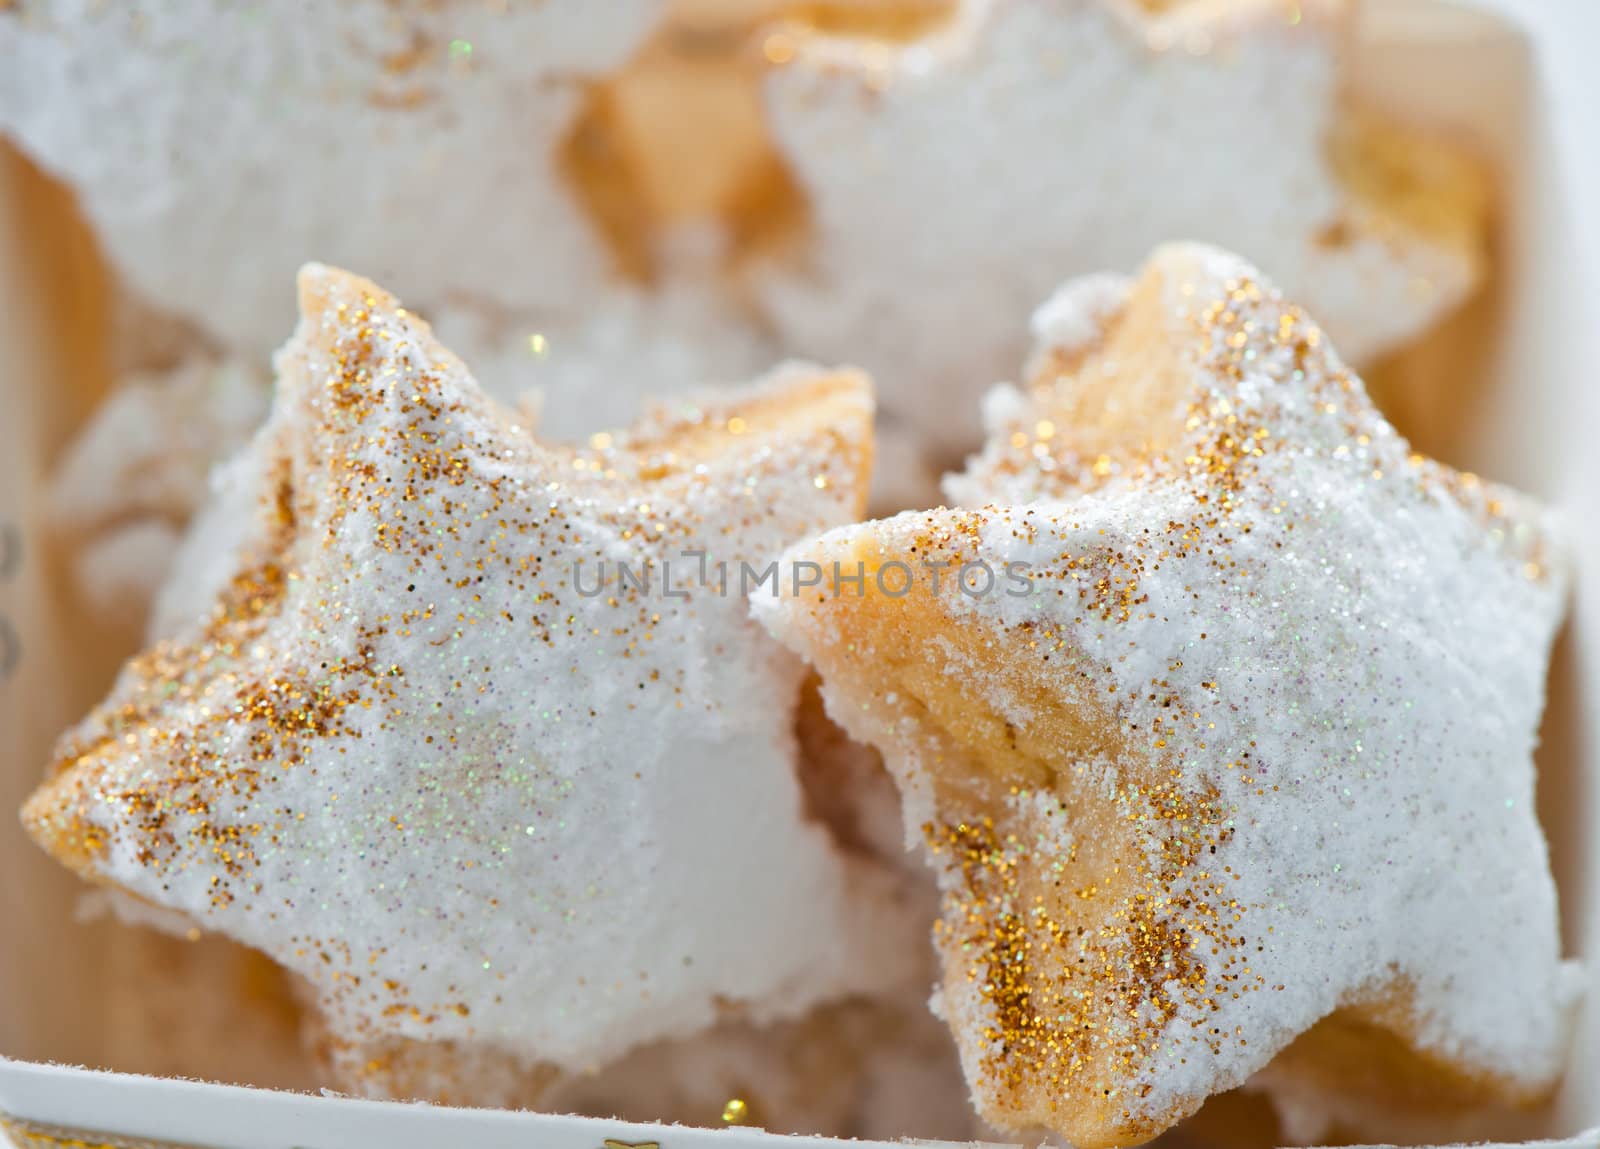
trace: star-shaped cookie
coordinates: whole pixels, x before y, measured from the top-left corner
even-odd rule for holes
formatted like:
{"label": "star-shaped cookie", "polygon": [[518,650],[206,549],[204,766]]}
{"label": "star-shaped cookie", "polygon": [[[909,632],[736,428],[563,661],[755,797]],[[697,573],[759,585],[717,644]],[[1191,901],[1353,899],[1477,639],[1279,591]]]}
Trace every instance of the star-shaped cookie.
{"label": "star-shaped cookie", "polygon": [[[488,1053],[559,1069],[587,1070],[646,1042],[698,1032],[724,1016],[761,1023],[894,983],[916,967],[917,914],[892,873],[840,852],[802,798],[793,725],[804,668],[750,620],[739,578],[794,540],[860,514],[871,450],[869,383],[860,375],[792,366],[733,396],[661,412],[636,428],[574,449],[543,447],[478,390],[460,363],[382,289],[342,272],[310,265],[300,273],[301,325],[281,356],[274,414],[251,448],[258,518],[209,614],[132,660],[105,702],[61,743],[59,760],[23,812],[28,831],[50,852],[82,873],[261,949],[309,982],[330,1032],[347,1047]],[[445,1060],[423,1054],[391,1059],[432,1072]]]}
{"label": "star-shaped cookie", "polygon": [[1485,263],[1486,178],[1469,154],[1436,128],[1410,126],[1357,101],[1348,58],[1358,36],[1359,5],[1341,0],[1241,0],[1172,4],[1124,0],[953,0],[947,20],[922,24],[902,43],[799,32],[768,45],[781,64],[767,83],[770,129],[808,203],[810,226],[803,276],[777,265],[761,277],[762,297],[786,343],[861,363],[874,374],[886,414],[907,419],[950,451],[971,449],[959,412],[1026,351],[1025,311],[1060,282],[1105,268],[1132,267],[1155,244],[1191,235],[1240,250],[1267,269],[1319,316],[1347,356],[1360,364],[1419,335],[1474,290]]}
{"label": "star-shaped cookie", "polygon": [[925,840],[944,887],[942,1010],[955,1031],[982,1116],[1009,1130],[1045,1126],[1086,1147],[1139,1143],[1273,1063],[1263,1087],[1366,1098],[1369,1108],[1531,1101],[1549,1092],[1561,1069],[1574,974],[1560,959],[1555,892],[1533,803],[1533,760],[1549,646],[1562,612],[1564,575],[1545,511],[1524,497],[1414,454],[1377,412],[1318,326],[1244,261],[1208,247],[1161,248],[1135,282],[1104,277],[1067,288],[1039,315],[1042,339],[1026,390],[1004,388],[989,401],[990,446],[950,488],[966,505],[842,528],[791,550],[787,562],[825,575],[797,593],[752,600],[770,629],[820,669],[831,714],[884,753],[906,796],[908,831]]}
{"label": "star-shaped cookie", "polygon": [[29,1],[0,12],[0,129],[45,169],[72,186],[105,254],[128,286],[160,309],[186,317],[231,351],[266,354],[292,315],[287,284],[302,261],[316,257],[383,271],[399,292],[434,307],[469,298],[488,309],[568,312],[570,301],[592,302],[610,275],[610,258],[560,174],[559,146],[578,118],[588,82],[622,66],[662,19],[663,0],[554,0],[536,5],[394,6],[382,0],[361,0],[291,13],[210,2],[123,8],[67,7]]}

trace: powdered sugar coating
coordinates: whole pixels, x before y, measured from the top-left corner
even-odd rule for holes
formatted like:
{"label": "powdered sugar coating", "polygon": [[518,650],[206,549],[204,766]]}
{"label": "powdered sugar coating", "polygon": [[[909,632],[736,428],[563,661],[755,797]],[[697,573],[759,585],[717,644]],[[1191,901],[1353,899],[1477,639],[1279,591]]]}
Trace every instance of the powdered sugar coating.
{"label": "powdered sugar coating", "polygon": [[1479,250],[1393,221],[1354,199],[1333,170],[1327,144],[1343,114],[1341,54],[1354,9],[1341,3],[1184,5],[1167,15],[1149,17],[1109,0],[963,0],[948,27],[907,47],[853,48],[850,41],[801,42],[795,58],[768,81],[773,131],[809,199],[814,227],[804,277],[776,269],[762,283],[763,299],[785,341],[824,356],[849,358],[874,373],[886,410],[905,415],[943,446],[966,450],[975,435],[966,411],[984,382],[1021,360],[1029,339],[1021,317],[1056,284],[1079,274],[1133,266],[1154,244],[1193,237],[1237,249],[1256,260],[1315,312],[1351,359],[1362,362],[1417,335],[1469,294],[1481,274]]}
{"label": "powdered sugar coating", "polygon": [[239,570],[249,565],[253,555],[273,546],[273,522],[259,511],[263,502],[271,497],[274,463],[268,452],[247,447],[215,465],[209,479],[209,497],[192,518],[170,560],[168,574],[154,589],[144,632],[149,643],[175,639],[209,616]]}
{"label": "powdered sugar coating", "polygon": [[[1080,906],[1097,931],[1064,952],[1058,989],[1053,932],[1074,922],[1046,917],[1014,960],[998,932],[993,956],[948,947],[944,1002],[986,1117],[1005,1123],[1010,1071],[1067,1081],[1061,1100],[1109,1088],[1123,1133],[1168,1125],[1211,1093],[1242,1084],[1323,1017],[1344,1009],[1482,1082],[1477,1096],[1527,1100],[1549,1090],[1562,1069],[1577,970],[1560,959],[1554,887],[1534,807],[1532,758],[1550,643],[1562,613],[1565,578],[1550,520],[1532,500],[1411,454],[1313,324],[1242,260],[1209,248],[1178,247],[1153,257],[1181,385],[1172,410],[1145,413],[1180,429],[1169,449],[1099,461],[1035,433],[1070,380],[1041,379],[971,468],[958,489],[990,492],[998,503],[915,514],[837,531],[791,550],[792,560],[887,556],[1026,564],[1032,593],[968,595],[947,579],[940,603],[952,625],[974,625],[1056,708],[1112,715],[1120,755],[1064,745],[1049,766],[1057,788],[1135,826],[1127,867],[1149,868],[1151,909]],[[953,828],[984,825],[977,811],[942,806],[927,781],[939,761],[915,708],[834,687],[832,713],[881,747],[906,786],[908,830],[927,822],[946,853],[947,939],[984,938],[981,923],[1008,911],[1009,874],[1041,872],[1074,841],[1035,794],[1013,794],[993,844],[966,855]],[[1171,973],[1146,989],[1143,1006],[1088,1037],[1056,1022],[1053,1002],[1096,985],[1073,979],[1072,953],[1134,986],[1150,959]],[[754,600],[759,614],[778,635],[836,675],[828,610],[800,599]],[[1042,717],[1031,703],[952,645],[947,673],[971,699],[1025,731]],[[1064,1058],[1116,1049],[1112,1080],[1075,1081]],[[996,979],[1018,977],[1038,1029],[1017,1030]],[[1260,1087],[1289,1076],[1302,1100],[1314,1087],[1286,1061]],[[1169,939],[1150,954],[1126,922]],[[854,642],[851,660],[876,656]]]}
{"label": "powdered sugar coating", "polygon": [[[742,597],[699,580],[683,551],[704,548],[712,561],[757,560],[799,536],[858,513],[870,440],[870,396],[861,378],[792,367],[719,407],[663,414],[631,435],[581,451],[542,448],[506,418],[422,324],[365,281],[313,265],[302,273],[303,321],[282,358],[275,414],[252,448],[269,498],[254,502],[260,545],[245,545],[212,614],[134,660],[103,707],[64,739],[58,770],[24,812],[32,833],[73,866],[263,950],[310,982],[332,1032],[345,1042],[439,1042],[582,1070],[648,1041],[701,1031],[731,1007],[754,1022],[795,1016],[818,1003],[902,981],[916,955],[897,956],[919,917],[893,876],[841,856],[801,807],[792,723],[802,668],[749,621]],[[642,563],[674,563],[669,593],[622,584],[614,566],[603,593],[590,594],[600,560]]]}
{"label": "powdered sugar coating", "polygon": [[159,518],[141,518],[128,523],[109,526],[91,538],[80,541],[74,549],[72,571],[82,602],[99,618],[136,623],[144,620],[151,602],[170,574],[174,556],[180,549],[184,536],[178,528]]}
{"label": "powdered sugar coating", "polygon": [[1069,280],[1033,312],[1029,327],[1035,351],[1026,374],[1031,377],[1041,370],[1045,356],[1069,358],[1088,350],[1101,336],[1107,325],[1124,307],[1132,284],[1126,276],[1109,273],[1098,273]]}
{"label": "powdered sugar coating", "polygon": [[268,412],[270,388],[264,374],[243,361],[200,355],[189,358],[167,371],[137,371],[125,376],[69,448],[53,475],[50,509],[60,528],[75,533],[90,531],[108,521],[150,516],[182,521],[205,497],[207,476],[218,451],[229,452],[246,443]]}

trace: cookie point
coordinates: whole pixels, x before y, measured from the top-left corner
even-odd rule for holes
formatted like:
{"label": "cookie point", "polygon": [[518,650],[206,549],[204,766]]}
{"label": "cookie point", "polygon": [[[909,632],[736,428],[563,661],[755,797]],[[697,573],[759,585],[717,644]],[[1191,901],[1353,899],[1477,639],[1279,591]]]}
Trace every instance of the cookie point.
{"label": "cookie point", "polygon": [[309,262],[302,265],[297,275],[297,290],[299,310],[302,317],[309,318],[320,316],[342,305],[362,304],[387,308],[397,307],[397,301],[390,293],[366,278],[343,269],[317,262]]}
{"label": "cookie point", "polygon": [[297,300],[300,313],[304,315],[316,314],[324,309],[327,297],[332,287],[336,273],[335,269],[319,262],[309,262],[302,265],[296,275]]}
{"label": "cookie point", "polygon": [[81,876],[92,877],[97,868],[96,863],[106,850],[107,840],[103,832],[84,816],[83,803],[78,800],[79,788],[69,770],[58,773],[27,798],[19,812],[19,821],[30,839],[48,855]]}

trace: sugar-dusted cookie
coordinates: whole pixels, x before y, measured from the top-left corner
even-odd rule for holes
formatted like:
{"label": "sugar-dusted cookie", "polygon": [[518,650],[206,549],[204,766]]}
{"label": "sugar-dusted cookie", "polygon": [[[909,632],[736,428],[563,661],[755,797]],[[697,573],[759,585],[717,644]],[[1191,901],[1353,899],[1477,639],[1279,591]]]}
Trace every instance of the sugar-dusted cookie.
{"label": "sugar-dusted cookie", "polygon": [[609,257],[559,177],[559,150],[583,100],[585,80],[615,70],[634,53],[660,19],[662,0],[559,0],[531,5],[405,5],[368,0],[287,12],[211,1],[141,7],[29,3],[0,12],[0,130],[74,189],[111,261],[134,291],[198,322],[231,350],[266,353],[293,314],[292,276],[301,262],[314,257],[374,269],[408,296],[437,306],[456,295],[511,309],[555,305],[595,289],[609,275]]}
{"label": "sugar-dusted cookie", "polygon": [[[255,519],[209,612],[131,661],[105,703],[62,741],[59,760],[23,812],[34,838],[73,869],[261,949],[306,980],[331,1034],[348,1047],[403,1051],[388,1061],[436,1075],[494,1054],[566,1071],[598,1066],[643,1043],[700,1032],[732,1010],[758,1025],[899,982],[917,965],[918,915],[895,874],[839,849],[804,807],[793,724],[804,668],[751,621],[736,579],[793,540],[860,514],[871,450],[869,385],[860,375],[792,366],[718,404],[676,409],[581,450],[543,447],[478,390],[459,362],[385,292],[348,274],[313,265],[300,273],[302,323],[280,359],[275,412],[251,449],[259,498],[242,504]],[[381,1077],[384,1057],[347,1062]]]}
{"label": "sugar-dusted cookie", "polygon": [[[147,320],[183,317],[193,352],[203,338],[265,374],[268,355],[293,317],[293,271],[311,259],[375,269],[438,327],[493,393],[539,387],[551,391],[550,427],[558,437],[579,436],[633,419],[641,398],[709,382],[733,383],[774,359],[761,344],[765,333],[715,278],[723,231],[714,219],[650,234],[657,272],[651,283],[626,282],[595,202],[630,195],[626,173],[648,158],[626,124],[607,134],[589,125],[602,81],[662,56],[673,6],[666,0],[627,0],[599,5],[563,0],[527,5],[402,5],[366,0],[287,12],[207,0],[133,10],[30,2],[0,9],[0,132],[72,191],[121,285]],[[684,83],[669,83],[656,102],[677,110]],[[728,138],[729,167],[736,172],[739,140]],[[136,330],[116,332],[117,343],[142,340]]]}
{"label": "sugar-dusted cookie", "polygon": [[1446,141],[1354,106],[1347,87],[1358,5],[1340,0],[1216,0],[1163,5],[1127,0],[954,0],[944,21],[925,22],[902,40],[799,30],[767,39],[768,54],[783,62],[768,82],[769,126],[809,209],[803,271],[777,266],[762,281],[763,299],[782,338],[813,353],[845,358],[873,371],[885,411],[907,417],[947,449],[970,449],[968,410],[979,384],[1011,370],[1027,346],[1025,311],[1062,280],[1104,268],[1133,266],[1154,244],[1193,237],[1244,251],[1316,313],[1348,357],[1360,363],[1417,335],[1471,292],[1485,270],[1486,180],[1474,161]]}
{"label": "sugar-dusted cookie", "polygon": [[1263,1085],[1363,1096],[1375,1108],[1533,1102],[1550,1091],[1562,1067],[1575,972],[1560,960],[1555,891],[1534,806],[1532,760],[1548,650],[1563,609],[1563,562],[1544,511],[1527,498],[1414,454],[1373,407],[1320,328],[1244,261],[1208,247],[1161,248],[1136,282],[1098,279],[1067,289],[1045,310],[1029,388],[1004,390],[989,403],[990,446],[951,487],[966,505],[842,528],[790,550],[782,593],[752,599],[767,626],[820,669],[831,713],[858,737],[881,748],[906,797],[908,830],[924,838],[944,888],[942,1009],[956,1034],[982,1116],[1005,1129],[1045,1126],[1086,1147],[1139,1143],[1272,1063]]}

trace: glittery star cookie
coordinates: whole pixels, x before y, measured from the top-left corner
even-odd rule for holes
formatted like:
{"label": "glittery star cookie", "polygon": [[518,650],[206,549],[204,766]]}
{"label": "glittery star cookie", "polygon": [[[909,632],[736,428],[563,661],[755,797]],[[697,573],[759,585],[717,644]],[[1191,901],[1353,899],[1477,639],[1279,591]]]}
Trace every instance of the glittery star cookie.
{"label": "glittery star cookie", "polygon": [[1070,287],[1045,308],[1028,390],[1004,389],[989,402],[990,446],[951,487],[967,505],[838,529],[792,549],[786,561],[826,575],[800,593],[752,600],[770,629],[819,667],[831,713],[858,737],[881,748],[905,793],[908,829],[923,835],[944,889],[942,1001],[983,1117],[1003,1128],[1049,1127],[1084,1147],[1138,1143],[1270,1065],[1256,1084],[1308,1096],[1364,1098],[1367,1109],[1534,1101],[1549,1092],[1562,1067],[1574,971],[1560,961],[1555,893],[1533,804],[1532,760],[1549,646],[1562,612],[1563,577],[1544,512],[1526,498],[1414,454],[1374,409],[1319,327],[1243,261],[1207,247],[1161,248],[1135,283],[1104,278]]}
{"label": "glittery star cookie", "polygon": [[1358,5],[1335,0],[1146,4],[1109,0],[955,0],[944,23],[925,23],[907,43],[800,32],[768,38],[768,54],[783,62],[768,83],[770,130],[809,206],[806,275],[775,266],[762,282],[763,299],[786,341],[865,364],[875,375],[884,409],[950,449],[971,449],[964,412],[984,382],[1011,368],[1027,348],[1023,311],[1068,277],[1135,264],[1155,244],[1190,235],[1248,252],[1319,315],[1347,356],[1361,363],[1414,338],[1469,294],[1484,273],[1487,181],[1475,162],[1436,132],[1401,126],[1353,104],[1347,57],[1357,35]]}
{"label": "glittery star cookie", "polygon": [[793,724],[804,668],[751,621],[738,579],[796,539],[860,514],[871,450],[869,385],[861,376],[792,366],[720,402],[677,408],[579,450],[543,447],[480,392],[457,360],[383,291],[347,274],[312,265],[300,274],[301,325],[281,356],[274,414],[251,448],[255,518],[207,615],[130,661],[107,700],[61,743],[59,760],[23,812],[32,836],[73,869],[261,949],[306,980],[332,1034],[348,1047],[424,1049],[400,1061],[429,1067],[486,1053],[562,1070],[587,1070],[646,1042],[698,1032],[731,1013],[755,1023],[797,1016],[817,1004],[898,983],[917,961],[902,943],[919,918],[894,876],[842,853],[804,807]]}

